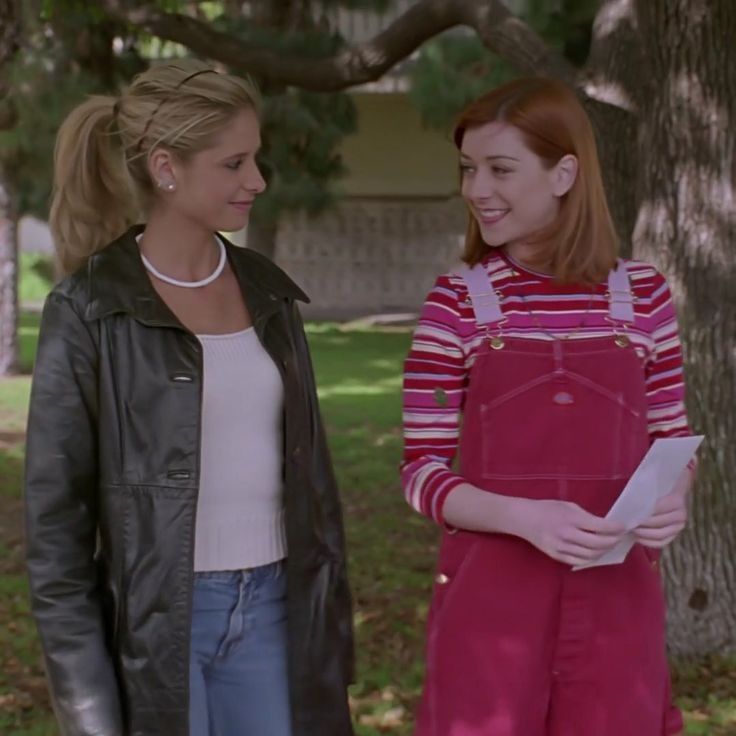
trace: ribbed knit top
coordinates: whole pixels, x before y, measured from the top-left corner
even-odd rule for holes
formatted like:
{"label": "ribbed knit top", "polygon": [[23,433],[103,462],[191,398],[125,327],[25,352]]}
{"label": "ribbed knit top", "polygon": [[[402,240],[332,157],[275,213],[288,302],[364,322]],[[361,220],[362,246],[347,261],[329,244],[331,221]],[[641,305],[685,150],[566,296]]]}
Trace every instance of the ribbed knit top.
{"label": "ribbed knit top", "polygon": [[282,419],[284,394],[282,380],[278,369],[251,327],[240,332],[221,335],[197,335],[203,347],[204,376],[203,386],[200,486],[197,511],[194,566],[196,571],[229,570],[260,566],[283,558],[287,554],[282,497],[283,441]]}

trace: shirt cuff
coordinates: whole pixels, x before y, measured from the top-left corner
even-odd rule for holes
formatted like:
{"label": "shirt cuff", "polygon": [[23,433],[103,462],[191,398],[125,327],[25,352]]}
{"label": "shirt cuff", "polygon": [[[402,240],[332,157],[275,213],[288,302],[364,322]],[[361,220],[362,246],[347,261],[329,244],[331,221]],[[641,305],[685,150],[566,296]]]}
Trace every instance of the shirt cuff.
{"label": "shirt cuff", "polygon": [[444,506],[448,496],[454,489],[466,482],[463,477],[450,473],[450,477],[444,482],[442,486],[437,492],[433,501],[433,511],[432,515],[436,522],[441,526],[449,533],[454,533],[459,530],[455,527],[448,524],[444,516]]}

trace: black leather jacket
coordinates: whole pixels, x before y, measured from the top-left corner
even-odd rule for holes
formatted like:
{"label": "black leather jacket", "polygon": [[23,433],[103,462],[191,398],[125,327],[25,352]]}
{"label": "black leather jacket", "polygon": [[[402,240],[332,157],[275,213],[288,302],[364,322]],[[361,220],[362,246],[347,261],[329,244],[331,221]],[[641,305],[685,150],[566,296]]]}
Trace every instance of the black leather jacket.
{"label": "black leather jacket", "polygon": [[[33,609],[42,641],[53,702],[63,736],[186,736],[188,732],[188,673],[193,567],[193,541],[199,477],[202,359],[199,341],[185,329],[154,291],[144,270],[134,237],[143,229],[139,225],[90,259],[86,267],[58,285],[47,299],[43,315],[30,404],[25,481],[27,556]],[[294,736],[349,736],[352,732],[345,689],[352,677],[352,626],[340,505],[319,412],[309,351],[295,301],[307,297],[280,269],[257,253],[226,243],[229,261],[238,279],[259,338],[281,371],[285,389],[284,494],[288,556],[287,566],[291,696]]]}

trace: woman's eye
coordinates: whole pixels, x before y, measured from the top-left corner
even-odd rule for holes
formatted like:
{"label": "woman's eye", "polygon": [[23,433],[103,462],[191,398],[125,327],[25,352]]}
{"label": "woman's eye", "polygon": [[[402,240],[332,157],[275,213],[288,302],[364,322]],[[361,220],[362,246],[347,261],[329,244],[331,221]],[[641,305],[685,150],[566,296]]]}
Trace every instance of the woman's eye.
{"label": "woman's eye", "polygon": [[493,173],[497,175],[502,175],[510,173],[511,170],[506,168],[495,166],[492,169]]}
{"label": "woman's eye", "polygon": [[229,162],[225,165],[228,169],[235,170],[239,169],[242,163],[242,160],[236,160],[238,161]]}
{"label": "woman's eye", "polygon": [[471,166],[467,164],[460,164],[459,168],[461,175],[466,175],[472,173],[475,169]]}

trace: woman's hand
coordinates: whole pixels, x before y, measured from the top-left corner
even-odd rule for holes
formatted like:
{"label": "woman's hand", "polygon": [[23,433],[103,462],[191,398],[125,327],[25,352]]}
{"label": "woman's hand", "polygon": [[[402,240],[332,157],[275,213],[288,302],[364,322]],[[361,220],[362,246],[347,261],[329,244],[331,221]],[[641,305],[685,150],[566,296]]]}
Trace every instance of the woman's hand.
{"label": "woman's hand", "polygon": [[660,549],[668,545],[676,538],[686,525],[688,517],[687,501],[688,493],[694,477],[694,469],[687,468],[672,491],[658,500],[651,516],[637,528],[633,530],[637,542],[648,547]]}
{"label": "woman's hand", "polygon": [[687,496],[677,491],[673,491],[657,501],[653,514],[641,525],[634,530],[634,534],[638,543],[648,547],[660,549],[671,543],[686,526],[688,516],[687,505]]}
{"label": "woman's hand", "polygon": [[622,539],[626,532],[620,523],[593,515],[572,502],[553,500],[525,500],[523,512],[524,520],[519,535],[541,551],[557,561],[573,566],[585,564],[595,561],[603,554],[613,548]]}

